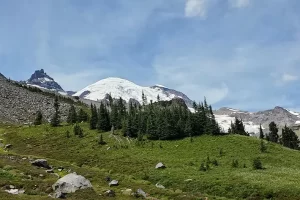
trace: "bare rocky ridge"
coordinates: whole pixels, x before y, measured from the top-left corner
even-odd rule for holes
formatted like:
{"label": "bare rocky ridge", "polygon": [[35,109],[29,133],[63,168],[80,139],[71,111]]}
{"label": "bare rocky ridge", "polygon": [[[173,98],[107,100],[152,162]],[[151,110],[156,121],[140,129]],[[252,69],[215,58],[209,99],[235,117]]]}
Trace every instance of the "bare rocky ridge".
{"label": "bare rocky ridge", "polygon": [[243,120],[245,122],[252,122],[252,123],[257,125],[262,124],[262,126],[266,129],[268,129],[268,125],[273,121],[280,127],[282,127],[286,125],[292,127],[298,126],[297,125],[297,121],[300,121],[300,118],[295,114],[281,107],[277,106],[273,109],[256,112],[250,112],[229,108],[221,108],[218,110],[214,111],[215,115],[227,115],[230,117],[236,117]]}
{"label": "bare rocky ridge", "polygon": [[[8,81],[4,76],[0,76],[0,122],[17,123],[29,123],[34,121],[36,113],[39,109],[41,111],[45,120],[50,120],[52,115],[54,112],[53,104],[54,100],[52,97],[44,95],[40,93],[33,92],[26,89],[18,86]],[[62,120],[66,120],[66,115],[69,108],[69,104],[60,101],[60,109]]]}

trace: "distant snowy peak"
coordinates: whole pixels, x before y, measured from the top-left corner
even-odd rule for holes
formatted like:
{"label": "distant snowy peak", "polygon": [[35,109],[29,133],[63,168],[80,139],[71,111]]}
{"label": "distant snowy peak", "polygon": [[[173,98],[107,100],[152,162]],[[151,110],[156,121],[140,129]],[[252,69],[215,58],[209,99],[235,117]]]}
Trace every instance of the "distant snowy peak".
{"label": "distant snowy peak", "polygon": [[97,101],[104,99],[107,94],[110,94],[114,98],[123,98],[127,103],[131,99],[137,100],[141,105],[143,101],[142,98],[142,93],[146,96],[148,104],[152,99],[153,103],[157,101],[158,97],[162,100],[171,100],[175,98],[179,98],[184,100],[189,107],[192,101],[184,94],[175,90],[166,87],[161,85],[157,85],[150,87],[146,87],[140,86],[130,81],[121,78],[111,77],[99,81],[84,88],[73,95],[74,96],[78,96],[82,98]]}
{"label": "distant snowy peak", "polygon": [[46,89],[58,92],[62,94],[67,94],[57,82],[55,82],[55,80],[47,74],[45,72],[42,68],[41,70],[36,70],[26,82],[26,84],[32,86],[37,87],[42,89]]}

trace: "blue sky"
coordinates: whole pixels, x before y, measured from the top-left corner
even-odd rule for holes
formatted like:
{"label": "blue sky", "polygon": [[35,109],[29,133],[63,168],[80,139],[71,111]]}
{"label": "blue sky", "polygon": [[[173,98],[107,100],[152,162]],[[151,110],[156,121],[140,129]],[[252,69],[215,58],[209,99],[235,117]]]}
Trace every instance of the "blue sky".
{"label": "blue sky", "polygon": [[78,90],[98,80],[111,76],[126,78],[140,85],[153,85],[157,83],[185,92],[192,100],[201,101],[204,95],[216,107],[227,106],[247,110],[256,110],[272,108],[277,105],[296,110],[300,110],[299,78],[300,68],[300,1],[294,0],[132,0],[0,0],[0,72],[15,80],[27,80],[34,70],[42,68],[60,83],[65,90]]}

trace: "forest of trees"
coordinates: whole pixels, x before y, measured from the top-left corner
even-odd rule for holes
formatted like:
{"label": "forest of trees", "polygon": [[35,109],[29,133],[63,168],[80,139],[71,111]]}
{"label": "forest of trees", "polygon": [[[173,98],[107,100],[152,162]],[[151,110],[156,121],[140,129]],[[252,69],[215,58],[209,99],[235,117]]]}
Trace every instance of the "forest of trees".
{"label": "forest of trees", "polygon": [[[149,139],[154,140],[169,140],[187,137],[199,136],[204,134],[215,135],[223,135],[225,134],[216,121],[211,105],[208,105],[206,99],[200,103],[193,103],[193,107],[196,112],[191,112],[186,106],[183,100],[159,101],[159,96],[157,97],[158,101],[154,103],[151,101],[148,105],[146,96],[142,94],[143,101],[142,105],[135,104],[131,102],[128,106],[126,102],[121,98],[114,100],[110,97],[107,104],[101,103],[99,109],[95,105],[91,104],[90,108],[91,112],[90,116],[81,108],[78,112],[72,103],[71,103],[67,120],[68,124],[76,124],[77,127],[79,122],[89,122],[91,130],[97,130],[100,132],[106,132],[112,130],[121,130],[123,136],[138,138],[145,136]],[[282,130],[282,135],[278,136],[278,129],[275,122],[269,123],[269,133],[264,134],[262,126],[259,127],[259,138],[267,140],[271,142],[278,143],[286,147],[294,149],[299,149],[299,141],[298,137],[294,131],[286,126]],[[245,131],[245,127],[241,119],[236,118],[228,130],[228,134],[236,134],[248,136],[251,135]],[[58,109],[59,107],[58,98],[55,98],[54,106],[55,112],[51,121],[52,126],[59,126],[59,114]],[[37,117],[42,118],[42,116]]]}
{"label": "forest of trees", "polygon": [[140,105],[130,103],[127,109],[125,101],[121,98],[116,101],[110,101],[108,107],[101,103],[99,108],[97,109],[95,105],[91,105],[90,129],[97,129],[104,132],[111,130],[111,128],[123,130],[122,131],[123,136],[136,137],[140,135],[146,135],[148,139],[156,140],[160,139],[161,140],[178,139],[180,138],[198,136],[203,134],[220,135],[221,131],[219,126],[215,119],[211,106],[207,104],[206,100],[202,103],[194,104],[195,113],[191,113],[185,105],[186,104],[180,102],[172,104],[172,103],[164,101],[159,101],[155,103],[146,104],[146,97],[143,95],[144,104]]}

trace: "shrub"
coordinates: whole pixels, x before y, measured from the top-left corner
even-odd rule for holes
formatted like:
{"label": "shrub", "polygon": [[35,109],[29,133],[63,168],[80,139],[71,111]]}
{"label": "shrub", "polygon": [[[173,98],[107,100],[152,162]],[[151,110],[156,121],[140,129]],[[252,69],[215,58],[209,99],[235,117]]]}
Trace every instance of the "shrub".
{"label": "shrub", "polygon": [[259,158],[255,158],[253,161],[253,169],[257,170],[262,169],[263,169],[262,163]]}
{"label": "shrub", "polygon": [[233,160],[232,163],[232,167],[234,168],[238,168],[239,166],[238,160]]}
{"label": "shrub", "polygon": [[263,154],[264,153],[267,151],[267,146],[265,144],[263,140],[261,140],[260,145],[260,150]]}

